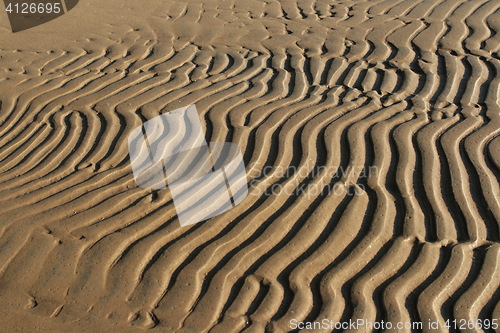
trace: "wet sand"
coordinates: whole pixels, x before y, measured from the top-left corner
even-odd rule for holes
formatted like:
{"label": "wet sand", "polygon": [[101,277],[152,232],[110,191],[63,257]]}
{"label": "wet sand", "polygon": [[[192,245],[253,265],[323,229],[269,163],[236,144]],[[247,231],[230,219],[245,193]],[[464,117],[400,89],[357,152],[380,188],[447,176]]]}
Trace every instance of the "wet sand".
{"label": "wet sand", "polygon": [[[481,0],[268,1],[224,0],[151,1],[83,0],[68,13],[43,25],[13,34],[3,15],[0,28],[0,308],[3,332],[179,332],[290,332],[290,321],[359,320],[391,322],[438,321],[442,329],[424,332],[449,332],[443,326],[447,319],[500,319],[500,182],[500,60],[500,3]],[[236,143],[242,150],[251,187],[247,198],[235,208],[208,221],[181,228],[169,190],[146,190],[135,185],[126,140],[132,130],[150,118],[195,103],[209,141]]]}

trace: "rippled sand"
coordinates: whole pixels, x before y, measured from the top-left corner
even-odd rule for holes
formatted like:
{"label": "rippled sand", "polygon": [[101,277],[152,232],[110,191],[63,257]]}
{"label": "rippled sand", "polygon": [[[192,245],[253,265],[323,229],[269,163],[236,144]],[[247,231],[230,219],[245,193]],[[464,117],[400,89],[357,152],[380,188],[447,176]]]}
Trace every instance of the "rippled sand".
{"label": "rippled sand", "polygon": [[[84,0],[68,13],[48,23],[13,35],[4,18],[0,27],[0,308],[2,332],[141,332],[149,328],[159,332],[289,332],[290,320],[307,321],[363,319],[370,321],[437,321],[500,318],[500,185],[500,60],[500,2],[483,0],[263,1],[258,0],[108,1]],[[169,190],[152,191],[136,187],[126,146],[129,133],[147,119],[189,104],[196,104],[209,141],[229,141],[241,146],[249,175],[250,195],[236,208],[203,223],[180,228]],[[449,332],[444,328],[427,332]]]}

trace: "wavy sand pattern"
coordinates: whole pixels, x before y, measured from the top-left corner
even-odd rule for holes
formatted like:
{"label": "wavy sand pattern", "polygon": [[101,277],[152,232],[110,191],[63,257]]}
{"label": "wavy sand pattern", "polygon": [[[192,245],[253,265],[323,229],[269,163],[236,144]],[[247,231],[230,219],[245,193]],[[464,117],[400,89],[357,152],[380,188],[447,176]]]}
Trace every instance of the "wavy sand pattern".
{"label": "wavy sand pattern", "polygon": [[[69,13],[45,25],[15,35],[1,28],[0,129],[0,306],[5,332],[130,332],[139,332],[149,328],[161,332],[288,332],[290,319],[302,321],[365,319],[372,321],[437,321],[500,318],[500,183],[500,59],[500,2],[483,0],[266,1],[226,0],[200,0],[139,2],[110,0],[103,4],[84,0]],[[159,113],[196,103],[210,141],[229,141],[241,146],[252,185],[249,196],[236,208],[205,223],[180,228],[169,192],[140,189],[134,182],[127,150],[127,137],[132,129]],[[330,193],[312,190],[334,185],[341,190]],[[265,194],[277,183],[282,190],[272,195]],[[283,177],[278,170],[296,170]],[[466,332],[494,331],[470,328]],[[443,328],[426,332],[448,332]]]}

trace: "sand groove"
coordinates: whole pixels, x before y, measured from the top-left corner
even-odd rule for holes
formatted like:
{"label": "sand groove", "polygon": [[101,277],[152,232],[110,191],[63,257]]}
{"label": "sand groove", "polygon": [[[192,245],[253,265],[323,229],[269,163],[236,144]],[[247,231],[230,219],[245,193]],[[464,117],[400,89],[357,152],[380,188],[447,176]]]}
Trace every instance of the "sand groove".
{"label": "sand groove", "polygon": [[[0,287],[2,303],[48,322],[84,320],[94,327],[154,328],[166,332],[288,332],[290,319],[305,321],[364,319],[372,321],[439,321],[498,317],[500,213],[499,3],[485,0],[461,1],[402,0],[350,1],[210,1],[157,1],[138,15],[152,18],[148,23],[107,24],[109,31],[78,39],[77,43],[47,52],[1,49],[1,60],[9,70],[0,72]],[[131,130],[158,114],[196,102],[209,141],[231,141],[242,147],[251,186],[249,195],[238,207],[204,223],[180,228],[170,192],[140,189],[134,184],[126,140]]]}

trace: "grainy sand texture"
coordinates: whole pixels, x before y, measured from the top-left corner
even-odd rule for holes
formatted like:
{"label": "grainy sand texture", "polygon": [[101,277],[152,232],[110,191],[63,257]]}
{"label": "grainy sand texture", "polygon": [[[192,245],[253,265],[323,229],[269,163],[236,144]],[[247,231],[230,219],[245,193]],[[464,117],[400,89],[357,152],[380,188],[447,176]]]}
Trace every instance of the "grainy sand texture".
{"label": "grainy sand texture", "polygon": [[[342,323],[362,319],[368,322],[424,323],[423,328],[347,328],[315,327],[305,332],[500,332],[494,328],[445,328],[447,322],[500,320],[500,105],[500,2],[496,0],[280,0],[81,0],[70,12],[42,25],[13,33],[2,7],[0,25],[0,332],[184,332],[188,333],[293,332],[293,323],[312,324],[325,320]],[[249,195],[234,208],[207,221],[181,228],[169,190],[140,189],[134,181],[127,141],[132,130],[151,118],[191,104],[195,104],[208,141],[236,143],[241,149],[248,177]],[[429,328],[427,322],[438,323],[438,329]]]}

